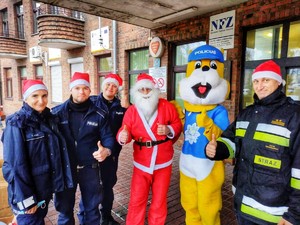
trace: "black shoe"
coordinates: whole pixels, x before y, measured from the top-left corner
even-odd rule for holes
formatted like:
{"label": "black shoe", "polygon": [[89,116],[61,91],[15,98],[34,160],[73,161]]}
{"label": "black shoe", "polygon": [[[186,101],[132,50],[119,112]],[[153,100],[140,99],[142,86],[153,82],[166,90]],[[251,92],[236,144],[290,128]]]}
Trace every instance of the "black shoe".
{"label": "black shoe", "polygon": [[117,222],[117,220],[116,222],[112,216],[108,218],[103,218],[102,223],[101,221],[101,225],[119,225],[121,224]]}

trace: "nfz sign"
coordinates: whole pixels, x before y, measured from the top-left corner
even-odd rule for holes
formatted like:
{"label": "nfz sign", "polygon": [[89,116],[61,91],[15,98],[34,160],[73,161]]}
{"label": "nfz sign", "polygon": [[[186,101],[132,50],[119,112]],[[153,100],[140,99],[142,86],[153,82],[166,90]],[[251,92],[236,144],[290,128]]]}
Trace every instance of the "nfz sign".
{"label": "nfz sign", "polygon": [[221,47],[225,49],[228,48],[233,48],[234,29],[235,25],[235,10],[234,10],[213,16],[210,17],[210,25],[209,38],[213,45],[217,47]]}

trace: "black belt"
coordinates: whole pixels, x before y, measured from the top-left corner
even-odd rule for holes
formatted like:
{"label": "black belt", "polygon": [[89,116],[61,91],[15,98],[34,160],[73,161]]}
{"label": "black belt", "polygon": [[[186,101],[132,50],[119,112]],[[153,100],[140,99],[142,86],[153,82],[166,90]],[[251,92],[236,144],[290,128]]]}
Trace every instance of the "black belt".
{"label": "black belt", "polygon": [[167,138],[165,140],[153,141],[149,141],[143,142],[135,141],[136,144],[140,146],[140,147],[145,146],[148,148],[150,148],[154,146],[168,141],[169,140],[171,139]]}

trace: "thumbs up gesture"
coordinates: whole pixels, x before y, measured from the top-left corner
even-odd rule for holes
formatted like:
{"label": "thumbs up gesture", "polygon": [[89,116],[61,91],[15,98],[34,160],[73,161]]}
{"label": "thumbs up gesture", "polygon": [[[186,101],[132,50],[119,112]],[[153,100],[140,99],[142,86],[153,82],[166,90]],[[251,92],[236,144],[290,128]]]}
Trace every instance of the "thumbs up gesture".
{"label": "thumbs up gesture", "polygon": [[121,144],[126,144],[128,140],[129,136],[128,129],[127,131],[127,127],[125,124],[124,127],[122,131],[120,132],[119,136],[119,140]]}
{"label": "thumbs up gesture", "polygon": [[212,134],[212,139],[206,146],[206,153],[207,157],[212,158],[214,158],[216,154],[217,143],[216,139],[215,134]]}
{"label": "thumbs up gesture", "polygon": [[97,142],[98,150],[93,153],[93,157],[98,161],[101,162],[105,160],[107,156],[108,157],[110,154],[110,150],[107,148],[103,147],[100,141]]}

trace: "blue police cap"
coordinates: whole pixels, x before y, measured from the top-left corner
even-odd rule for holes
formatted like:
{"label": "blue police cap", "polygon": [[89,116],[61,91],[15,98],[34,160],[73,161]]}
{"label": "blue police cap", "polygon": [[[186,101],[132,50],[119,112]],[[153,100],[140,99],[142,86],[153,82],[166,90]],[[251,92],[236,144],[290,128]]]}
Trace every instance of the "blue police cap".
{"label": "blue police cap", "polygon": [[223,63],[224,62],[224,58],[222,53],[219,49],[214,47],[210,45],[203,45],[193,50],[190,54],[188,58],[188,62],[198,60],[207,59],[218,60],[218,61]]}

